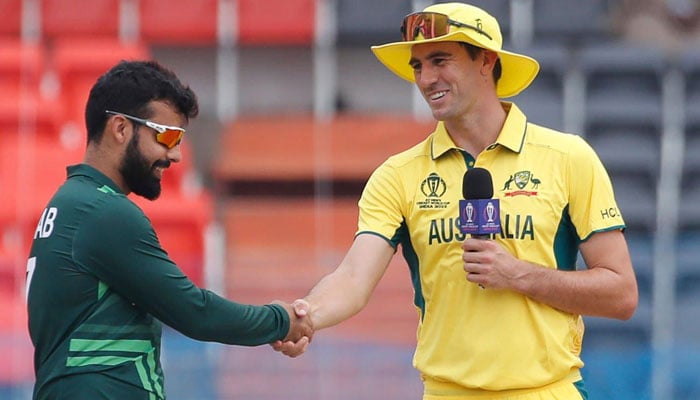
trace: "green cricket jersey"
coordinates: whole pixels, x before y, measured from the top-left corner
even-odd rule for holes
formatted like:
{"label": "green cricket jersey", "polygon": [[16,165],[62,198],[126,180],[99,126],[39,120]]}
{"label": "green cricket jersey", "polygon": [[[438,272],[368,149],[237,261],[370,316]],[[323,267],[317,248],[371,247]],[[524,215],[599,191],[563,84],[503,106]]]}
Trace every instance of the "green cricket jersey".
{"label": "green cricket jersey", "polygon": [[265,344],[282,338],[287,334],[290,323],[286,310],[276,305],[254,306],[235,303],[194,285],[176,266],[161,247],[151,222],[137,206],[125,196],[109,178],[90,166],[82,164],[68,167],[68,178],[47,205],[36,229],[27,267],[28,310],[30,335],[35,348],[34,358],[36,378],[34,399],[165,399],[163,376],[160,363],[161,321],[189,337],[200,340],[251,346]]}

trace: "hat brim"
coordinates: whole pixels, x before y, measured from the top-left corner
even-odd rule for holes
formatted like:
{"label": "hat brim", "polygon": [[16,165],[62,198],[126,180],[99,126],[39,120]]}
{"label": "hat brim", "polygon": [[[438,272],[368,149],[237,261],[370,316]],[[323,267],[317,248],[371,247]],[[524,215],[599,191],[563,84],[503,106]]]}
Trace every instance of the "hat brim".
{"label": "hat brim", "polygon": [[474,39],[462,31],[457,31],[435,38],[422,40],[395,42],[371,47],[374,54],[387,68],[400,77],[410,82],[415,82],[414,71],[409,64],[412,46],[416,44],[450,41],[466,42],[476,46],[497,52],[501,61],[502,73],[496,87],[497,97],[504,98],[515,96],[530,85],[539,71],[539,63],[531,57],[499,49],[494,49]]}

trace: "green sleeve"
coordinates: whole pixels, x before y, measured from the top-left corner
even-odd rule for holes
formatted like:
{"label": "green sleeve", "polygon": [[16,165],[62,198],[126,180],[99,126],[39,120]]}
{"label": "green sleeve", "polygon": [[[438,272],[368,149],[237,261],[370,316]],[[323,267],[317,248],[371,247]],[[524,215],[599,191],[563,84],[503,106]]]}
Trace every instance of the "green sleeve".
{"label": "green sleeve", "polygon": [[75,262],[115,292],[146,312],[185,335],[198,340],[253,346],[269,343],[285,337],[290,327],[289,316],[282,306],[274,305],[259,306],[236,303],[223,298],[208,290],[198,288],[170,259],[159,243],[151,223],[139,208],[123,196],[108,202],[81,224],[74,239],[73,249]]}

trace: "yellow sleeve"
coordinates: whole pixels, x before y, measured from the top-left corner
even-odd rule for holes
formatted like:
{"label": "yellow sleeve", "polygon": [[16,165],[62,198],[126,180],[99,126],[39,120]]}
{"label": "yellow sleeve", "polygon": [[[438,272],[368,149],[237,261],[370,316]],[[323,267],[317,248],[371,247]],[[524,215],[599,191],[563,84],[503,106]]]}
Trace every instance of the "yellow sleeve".
{"label": "yellow sleeve", "polygon": [[405,192],[401,178],[394,167],[385,162],[373,172],[362,194],[359,204],[359,212],[358,233],[365,232],[375,233],[388,239],[392,240],[404,221],[405,212],[404,207]]}
{"label": "yellow sleeve", "polygon": [[568,171],[569,177],[569,214],[580,238],[586,240],[593,232],[624,228],[625,224],[615,199],[614,192],[610,178],[602,162],[589,144],[579,137],[572,147],[569,159]]}

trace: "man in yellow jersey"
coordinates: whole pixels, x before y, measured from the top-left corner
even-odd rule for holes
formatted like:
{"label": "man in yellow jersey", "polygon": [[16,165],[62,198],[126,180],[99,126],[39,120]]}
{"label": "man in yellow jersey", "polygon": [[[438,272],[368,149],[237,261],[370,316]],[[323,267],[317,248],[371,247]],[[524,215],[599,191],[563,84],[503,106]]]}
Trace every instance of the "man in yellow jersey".
{"label": "man in yellow jersey", "polygon": [[[371,48],[380,61],[397,75],[416,84],[438,122],[434,132],[421,143],[390,158],[372,174],[359,202],[359,228],[350,250],[335,271],[324,277],[305,298],[294,302],[297,315],[309,314],[316,329],[333,326],[362,310],[385,271],[399,244],[411,271],[419,322],[414,364],[424,380],[424,399],[583,399],[587,397],[579,369],[584,365],[580,357],[583,334],[582,315],[629,319],[635,311],[638,299],[636,282],[623,230],[625,225],[617,207],[609,177],[593,149],[579,137],[532,124],[515,104],[499,100],[516,95],[530,84],[540,68],[534,59],[503,50],[499,22],[481,9],[462,3],[435,4],[405,18],[402,25],[403,41]],[[460,233],[457,225],[464,172],[473,167],[485,168],[492,174],[495,196],[500,200],[501,232],[481,241]],[[290,342],[276,342],[272,347],[288,355],[297,355],[303,348]],[[575,263],[579,250],[588,268],[577,270]]]}

